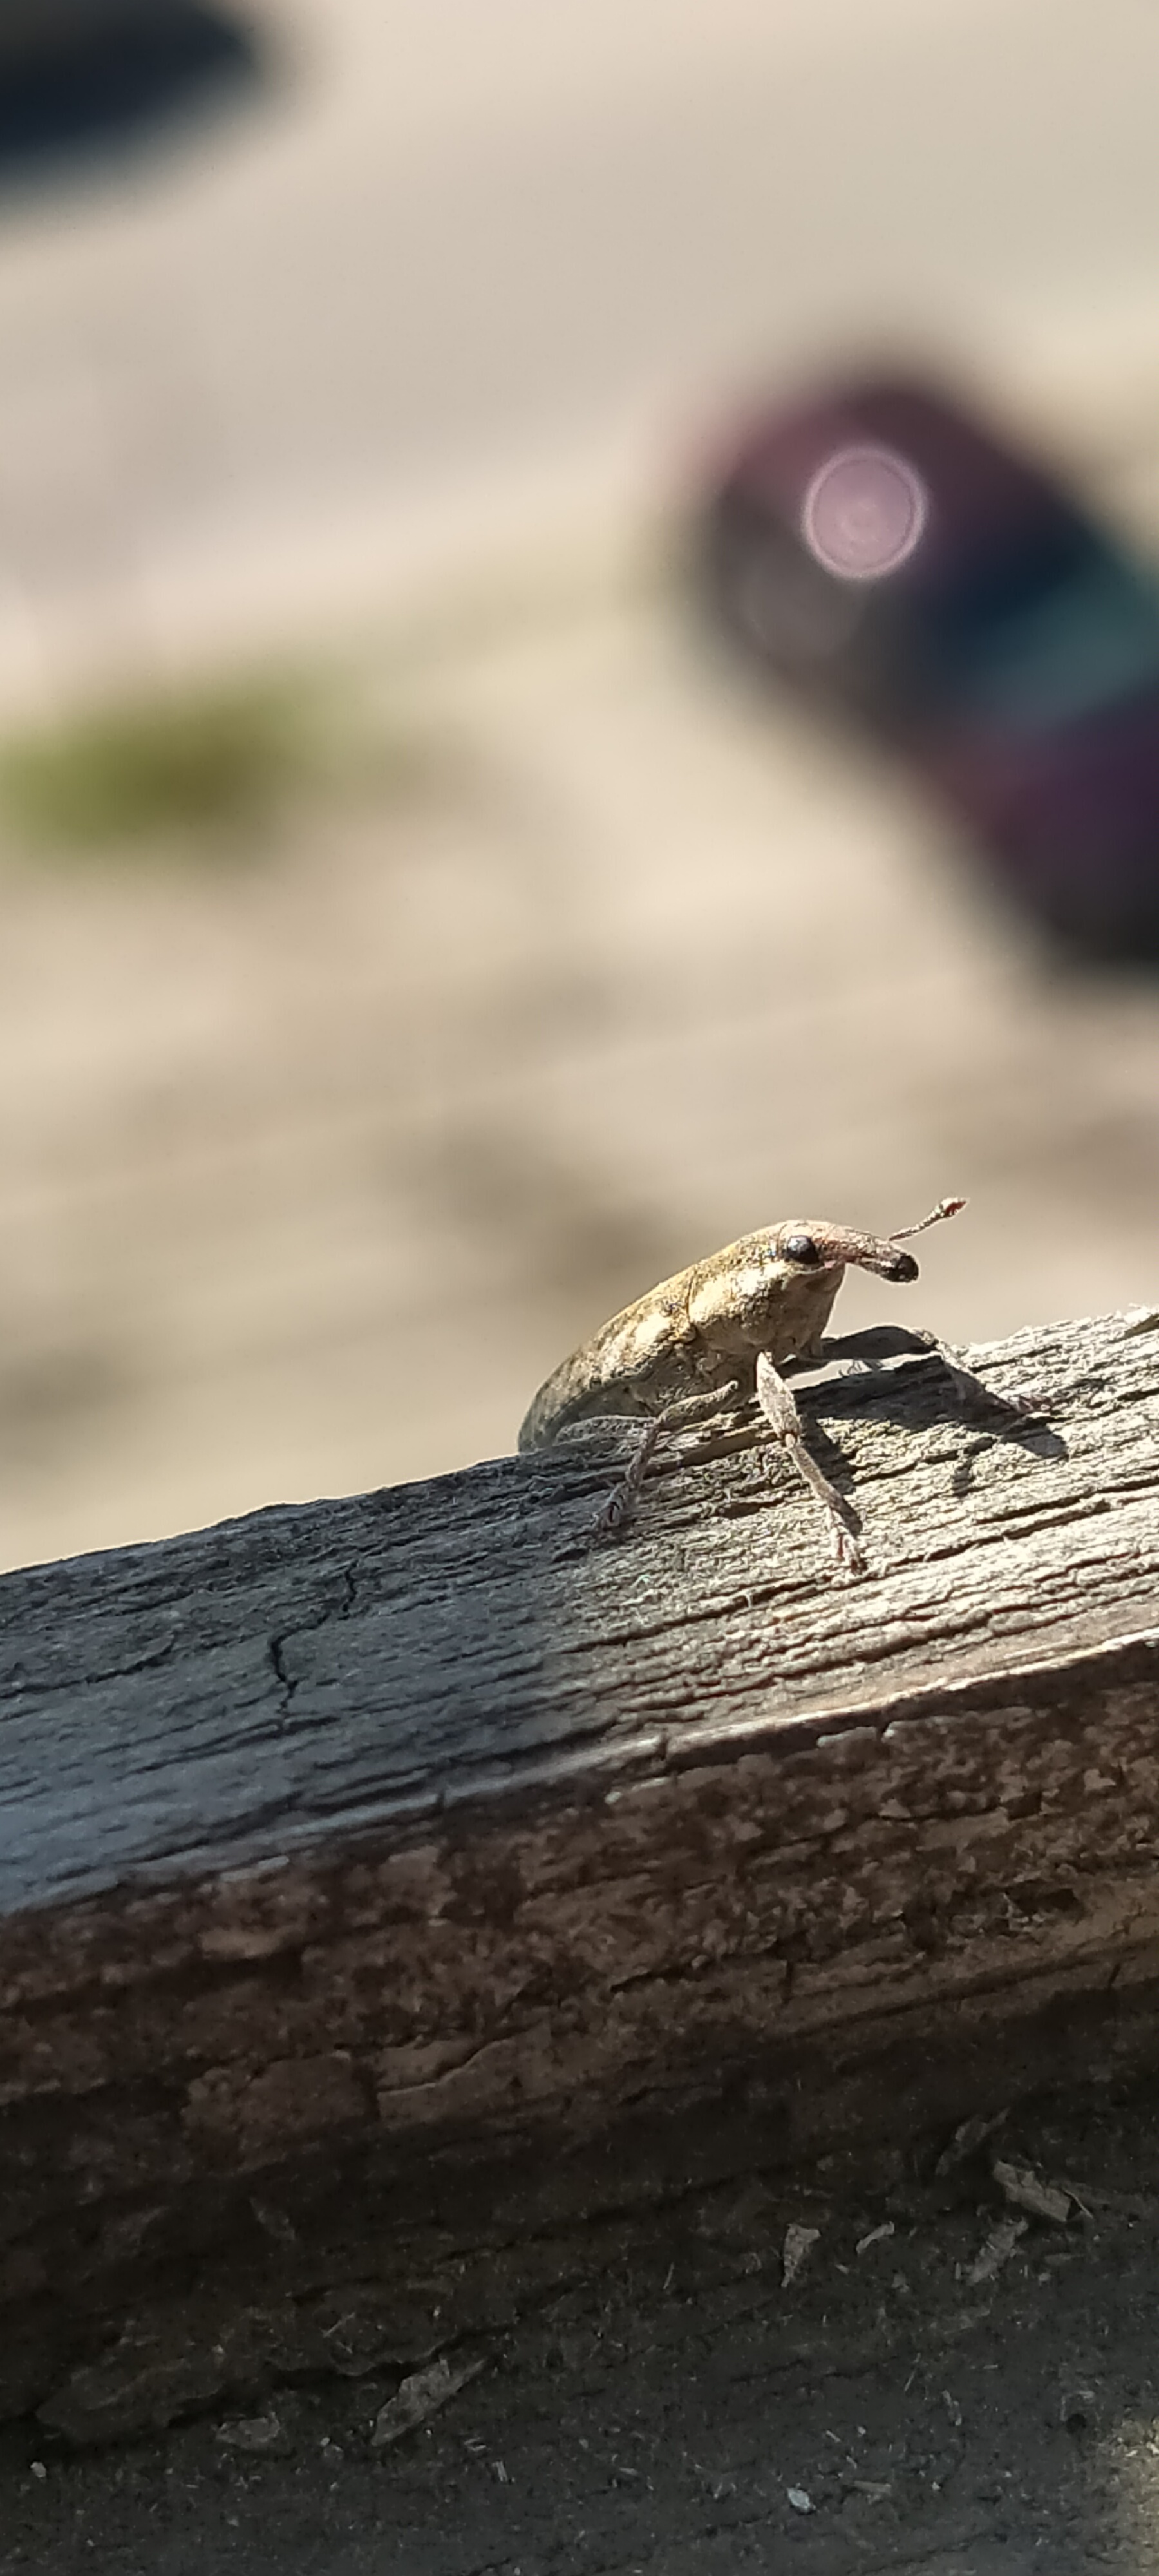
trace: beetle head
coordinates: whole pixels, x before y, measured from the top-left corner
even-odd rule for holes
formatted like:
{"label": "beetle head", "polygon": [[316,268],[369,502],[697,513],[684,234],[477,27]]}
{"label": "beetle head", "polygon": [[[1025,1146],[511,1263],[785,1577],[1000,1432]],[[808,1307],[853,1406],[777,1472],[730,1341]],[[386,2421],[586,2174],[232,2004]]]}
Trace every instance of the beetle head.
{"label": "beetle head", "polygon": [[849,1266],[861,1266],[897,1283],[910,1282],[918,1277],[918,1265],[913,1256],[888,1239],[884,1240],[822,1220],[793,1220],[778,1229],[774,1238],[775,1255],[791,1275],[806,1276]]}
{"label": "beetle head", "polygon": [[902,1240],[958,1213],[966,1202],[960,1197],[942,1199],[925,1219],[882,1240],[823,1220],[790,1220],[778,1229],[774,1238],[776,1254],[791,1275],[804,1276],[829,1269],[860,1266],[896,1284],[909,1284],[919,1276],[919,1266],[913,1255],[899,1248]]}

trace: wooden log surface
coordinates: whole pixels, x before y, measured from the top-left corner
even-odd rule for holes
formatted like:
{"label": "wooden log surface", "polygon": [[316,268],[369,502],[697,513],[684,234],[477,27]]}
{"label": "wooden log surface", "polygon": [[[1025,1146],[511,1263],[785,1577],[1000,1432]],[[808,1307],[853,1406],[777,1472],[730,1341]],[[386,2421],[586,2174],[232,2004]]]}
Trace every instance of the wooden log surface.
{"label": "wooden log surface", "polygon": [[[955,2119],[1061,2074],[1145,2066],[1159,1985],[1159,1310],[1027,1332],[972,1357],[991,1384],[1042,1395],[1040,1420],[964,1415],[938,1363],[884,1334],[882,1365],[802,1392],[815,1451],[863,1512],[868,1579],[835,1580],[817,1518],[783,1462],[754,1448],[690,1465],[661,1450],[628,1535],[594,1547],[591,1522],[630,1435],[613,1425],[542,1454],[354,1499],[272,1510],[190,1537],[9,1575],[0,1588],[0,2404],[44,2403],[48,2422],[119,2429],[190,2401],[190,2379],[133,2411],[122,2356],[147,2299],[173,2298],[210,2300],[218,2353],[231,2289],[267,2301],[266,2360],[323,2352],[327,2298],[375,2276],[377,2339],[409,2360],[422,2348],[413,2281],[468,2277],[470,2249],[527,2241],[706,2176],[823,2152],[844,2137]],[[192,2394],[223,2384],[201,2355]]]}

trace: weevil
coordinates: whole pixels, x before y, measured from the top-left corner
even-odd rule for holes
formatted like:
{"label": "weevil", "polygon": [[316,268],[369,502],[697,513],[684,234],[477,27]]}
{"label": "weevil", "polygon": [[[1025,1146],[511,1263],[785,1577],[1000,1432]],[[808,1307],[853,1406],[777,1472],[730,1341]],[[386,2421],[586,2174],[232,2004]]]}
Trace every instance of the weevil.
{"label": "weevil", "polygon": [[[920,1267],[902,1243],[960,1212],[966,1200],[949,1196],[919,1222],[881,1239],[825,1220],[795,1219],[747,1235],[669,1278],[617,1314],[555,1370],[536,1394],[517,1436],[520,1452],[542,1448],[578,1424],[605,1415],[644,1417],[644,1429],[634,1454],[599,1516],[597,1534],[612,1537],[626,1526],[659,1438],[756,1399],[765,1423],[822,1510],[836,1562],[851,1576],[865,1572],[865,1562],[847,1503],[809,1452],[796,1402],[782,1372],[792,1364],[816,1364],[837,1353],[823,1338],[847,1266],[858,1266],[897,1284],[914,1282]],[[961,1397],[982,1396],[988,1404],[1021,1414],[1037,1409],[1023,1396],[996,1395],[968,1372],[935,1336],[923,1331],[913,1337],[916,1346],[937,1353]]]}

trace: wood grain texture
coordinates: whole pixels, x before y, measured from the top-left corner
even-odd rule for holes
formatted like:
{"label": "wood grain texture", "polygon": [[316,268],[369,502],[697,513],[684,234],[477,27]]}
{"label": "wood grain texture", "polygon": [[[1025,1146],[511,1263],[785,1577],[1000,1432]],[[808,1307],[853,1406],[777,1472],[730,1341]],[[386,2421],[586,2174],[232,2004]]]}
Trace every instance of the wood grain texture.
{"label": "wood grain texture", "polygon": [[990,1383],[1042,1391],[1044,1420],[964,1419],[935,1360],[906,1358],[803,1391],[801,1405],[828,1473],[853,1475],[871,1571],[864,1583],[835,1583],[812,1511],[784,1463],[750,1450],[688,1466],[662,1453],[628,1537],[593,1550],[589,1527],[623,1446],[615,1427],[425,1485],[269,1513],[171,1542],[19,1573],[0,1584],[0,2316],[7,2318],[0,2398],[29,2403],[94,2354],[133,2302],[184,2279],[294,2277],[300,2293],[373,2258],[400,2286],[409,2260],[543,2228],[716,2172],[816,2151],[847,2133],[954,2117],[1057,2072],[1145,2062],[1159,1972],[1159,1313],[1052,1327],[971,1356]]}

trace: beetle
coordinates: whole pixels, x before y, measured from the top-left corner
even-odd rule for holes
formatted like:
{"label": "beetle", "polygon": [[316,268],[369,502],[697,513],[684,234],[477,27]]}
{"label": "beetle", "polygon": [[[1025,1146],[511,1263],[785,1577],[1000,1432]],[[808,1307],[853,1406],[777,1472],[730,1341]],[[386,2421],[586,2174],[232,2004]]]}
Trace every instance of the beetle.
{"label": "beetle", "polygon": [[[902,1243],[963,1209],[963,1197],[947,1197],[919,1222],[882,1239],[827,1220],[793,1219],[746,1235],[662,1282],[613,1317],[549,1376],[532,1401],[517,1437],[521,1453],[544,1448],[577,1425],[602,1416],[643,1417],[645,1427],[634,1454],[599,1516],[597,1534],[614,1536],[627,1524],[659,1437],[755,1398],[766,1424],[822,1510],[836,1563],[851,1576],[866,1571],[849,1507],[809,1452],[797,1406],[782,1371],[794,1363],[817,1363],[834,1354],[823,1338],[847,1266],[858,1266],[899,1285],[918,1278],[918,1262]],[[920,1332],[915,1343],[940,1357],[961,1397],[977,1396],[1016,1413],[1035,1409],[1021,1396],[996,1395],[968,1372],[932,1334]]]}

